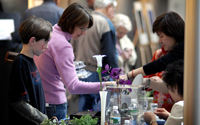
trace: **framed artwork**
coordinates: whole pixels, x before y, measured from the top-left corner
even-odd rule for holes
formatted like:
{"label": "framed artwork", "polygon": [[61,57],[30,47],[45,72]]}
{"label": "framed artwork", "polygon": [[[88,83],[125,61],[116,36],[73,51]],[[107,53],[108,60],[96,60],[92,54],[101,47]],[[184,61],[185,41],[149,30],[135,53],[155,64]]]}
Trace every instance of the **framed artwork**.
{"label": "framed artwork", "polygon": [[147,21],[148,31],[150,42],[150,44],[152,55],[154,54],[156,50],[160,48],[159,43],[159,41],[158,43],[159,39],[156,33],[153,33],[152,28],[153,28],[153,24],[156,18],[155,13],[155,12],[151,3],[150,2],[146,2],[145,4],[146,10],[146,15],[147,19],[146,17]]}
{"label": "framed artwork", "polygon": [[141,61],[142,65],[144,65],[151,61],[152,56],[150,46],[149,47],[150,43],[150,41],[149,40],[147,27],[144,14],[142,3],[140,1],[136,1],[132,3],[134,4],[133,5],[135,17],[137,29],[139,40],[139,45],[140,55],[137,56],[140,57],[141,57]]}

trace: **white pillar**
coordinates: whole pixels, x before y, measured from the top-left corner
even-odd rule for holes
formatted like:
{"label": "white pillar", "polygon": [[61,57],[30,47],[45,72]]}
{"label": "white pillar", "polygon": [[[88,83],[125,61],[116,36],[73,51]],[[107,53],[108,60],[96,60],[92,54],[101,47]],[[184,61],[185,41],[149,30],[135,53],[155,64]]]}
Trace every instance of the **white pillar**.
{"label": "white pillar", "polygon": [[184,99],[185,103],[184,108],[184,125],[199,125],[200,123],[200,1],[198,0],[186,0],[186,6],[185,35],[185,46],[184,71]]}

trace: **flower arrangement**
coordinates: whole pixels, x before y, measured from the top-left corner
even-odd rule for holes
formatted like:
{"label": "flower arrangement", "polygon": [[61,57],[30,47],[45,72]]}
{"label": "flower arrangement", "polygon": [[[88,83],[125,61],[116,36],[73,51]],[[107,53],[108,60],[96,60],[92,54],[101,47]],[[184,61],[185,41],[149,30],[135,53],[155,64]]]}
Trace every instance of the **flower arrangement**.
{"label": "flower arrangement", "polygon": [[119,68],[111,68],[108,64],[105,66],[105,70],[101,73],[104,74],[102,73],[106,73],[110,75],[106,77],[103,77],[103,80],[106,81],[107,81],[109,77],[113,79],[114,80],[116,80],[117,85],[131,85],[132,84],[130,80],[119,79],[119,75],[120,75],[122,70]]}
{"label": "flower arrangement", "polygon": [[[101,84],[101,90],[102,92],[102,78],[103,80],[106,81],[109,79],[107,78],[111,78],[116,81],[117,85],[131,85],[131,81],[129,80],[127,80],[119,79],[119,75],[123,73],[120,72],[123,71],[119,68],[113,68],[108,65],[109,64],[105,65],[105,69],[102,73],[101,71],[102,67],[102,58],[106,56],[107,55],[94,55],[93,58],[94,56],[97,60],[97,71],[99,75],[99,79]],[[109,76],[101,78],[103,77],[101,77],[101,73],[102,74],[105,73],[109,74]]]}
{"label": "flower arrangement", "polygon": [[[104,125],[105,123],[105,110],[107,94],[107,91],[102,91],[103,90],[102,87],[102,79],[105,81],[106,81],[110,78],[112,78],[115,82],[116,80],[117,86],[118,87],[120,85],[131,85],[131,81],[129,80],[123,80],[119,79],[119,75],[120,75],[122,70],[119,68],[113,68],[108,65],[108,63],[105,67],[105,69],[102,73],[101,71],[102,65],[102,58],[106,56],[104,55],[96,55],[92,57],[95,57],[97,60],[97,73],[98,73],[101,86],[101,91],[99,93],[100,93],[101,103],[101,125]],[[116,90],[117,94],[118,106],[119,107],[121,96],[119,98],[119,95],[121,95],[118,89]],[[102,78],[102,74],[105,73],[110,74],[108,75],[107,76]]]}

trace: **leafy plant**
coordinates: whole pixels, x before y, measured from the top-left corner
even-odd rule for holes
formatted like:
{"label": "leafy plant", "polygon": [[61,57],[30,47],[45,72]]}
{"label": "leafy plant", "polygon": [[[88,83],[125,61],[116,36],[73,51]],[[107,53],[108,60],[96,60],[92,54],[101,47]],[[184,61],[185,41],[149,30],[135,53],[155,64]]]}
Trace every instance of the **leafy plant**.
{"label": "leafy plant", "polygon": [[[42,125],[66,125],[65,121],[63,120],[61,120],[60,124],[58,124],[58,121],[56,117],[54,117],[50,119],[46,119],[40,124]],[[67,115],[66,117],[68,117]]]}
{"label": "leafy plant", "polygon": [[[96,125],[98,122],[98,118],[94,118],[94,119],[88,114],[81,116],[81,118],[80,119],[73,117],[73,119],[68,121],[68,124],[71,125]],[[63,120],[62,119],[60,124],[58,124],[58,122],[54,119],[55,120],[50,119],[46,119],[40,124],[43,125],[66,125],[65,121]]]}
{"label": "leafy plant", "polygon": [[70,122],[72,122],[69,124],[76,125],[96,125],[98,122],[98,118],[94,118],[94,119],[88,114],[81,116],[81,118],[79,119],[74,117]]}

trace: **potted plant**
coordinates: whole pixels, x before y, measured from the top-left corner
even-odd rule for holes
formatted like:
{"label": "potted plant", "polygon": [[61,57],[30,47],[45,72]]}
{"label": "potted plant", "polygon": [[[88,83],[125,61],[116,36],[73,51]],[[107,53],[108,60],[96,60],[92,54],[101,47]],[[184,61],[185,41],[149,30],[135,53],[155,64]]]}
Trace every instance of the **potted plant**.
{"label": "potted plant", "polygon": [[67,123],[67,124],[65,123],[67,122],[63,120],[62,119],[60,123],[58,123],[58,121],[56,117],[52,119],[46,119],[40,124],[43,125],[93,125],[97,125],[98,121],[98,118],[91,118],[93,117],[88,114],[82,116],[81,117],[80,119],[73,117],[73,118],[72,120],[68,120]]}

